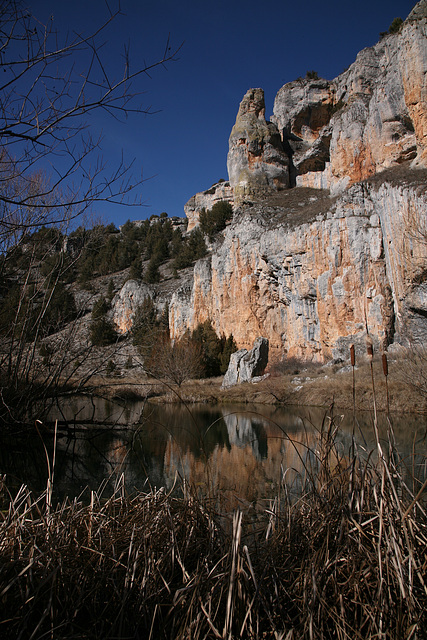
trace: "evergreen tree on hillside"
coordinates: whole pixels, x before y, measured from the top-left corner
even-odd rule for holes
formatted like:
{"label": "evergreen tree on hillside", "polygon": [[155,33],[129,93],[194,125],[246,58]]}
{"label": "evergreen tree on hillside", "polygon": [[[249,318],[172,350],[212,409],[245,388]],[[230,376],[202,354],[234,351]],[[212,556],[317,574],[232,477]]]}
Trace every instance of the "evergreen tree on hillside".
{"label": "evergreen tree on hillside", "polygon": [[90,326],[90,339],[93,346],[106,346],[115,343],[117,340],[118,336],[112,321],[107,316],[108,310],[110,309],[110,305],[102,295],[96,302],[92,310],[92,318]]}
{"label": "evergreen tree on hillside", "polygon": [[216,235],[226,227],[226,223],[232,218],[233,210],[231,204],[226,201],[218,201],[213,205],[211,210],[202,209],[199,218],[201,232],[208,236],[210,241],[213,241]]}
{"label": "evergreen tree on hillside", "polygon": [[192,339],[200,344],[203,356],[204,374],[205,377],[215,377],[223,374],[227,370],[231,354],[238,349],[231,334],[228,339],[223,336],[219,338],[212,326],[211,322],[207,320],[196,328],[192,335]]}

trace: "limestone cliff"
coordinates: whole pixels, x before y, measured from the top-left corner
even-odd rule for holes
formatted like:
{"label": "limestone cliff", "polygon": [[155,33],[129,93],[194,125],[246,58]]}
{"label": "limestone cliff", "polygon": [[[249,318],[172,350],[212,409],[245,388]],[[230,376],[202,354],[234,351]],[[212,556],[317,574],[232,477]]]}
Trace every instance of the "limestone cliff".
{"label": "limestone cliff", "polygon": [[282,86],[276,97],[272,120],[281,132],[291,159],[291,177],[297,185],[330,188],[334,192],[338,192],[352,184],[393,166],[411,160],[414,166],[427,167],[427,117],[426,113],[427,89],[427,1],[422,0],[416,6],[402,26],[400,33],[385,35],[376,46],[362,50],[348,70],[330,82],[322,79],[300,79]]}
{"label": "limestone cliff", "polygon": [[234,202],[234,196],[233,189],[228,181],[224,181],[215,184],[209,189],[194,195],[184,206],[184,211],[188,220],[188,224],[187,231],[190,232],[198,225],[200,212],[204,209],[212,209],[212,207],[216,202],[221,201]]}
{"label": "limestone cliff", "polygon": [[117,330],[120,334],[125,334],[131,329],[134,316],[137,309],[144,301],[145,297],[153,298],[153,291],[151,286],[132,280],[128,280],[114,298],[112,302],[113,316],[113,320]]}
{"label": "limestone cliff", "polygon": [[234,218],[211,247],[210,255],[195,264],[193,275],[172,295],[169,312],[171,337],[178,338],[209,318],[218,334],[233,335],[239,348],[250,348],[257,337],[266,336],[270,345],[270,359],[292,356],[313,360],[346,359],[350,342],[363,351],[367,329],[378,348],[414,340],[424,342],[427,338],[427,136],[426,103],[427,53],[427,0],[418,3],[397,34],[384,36],[376,46],[363,50],[347,71],[331,81],[316,78],[295,80],[281,88],[276,97],[272,122],[266,121],[263,89],[250,89],[243,98],[230,137],[228,159],[229,183],[219,183],[191,199],[185,209],[192,227],[196,226],[201,207],[209,208],[220,198],[234,203]]}
{"label": "limestone cliff", "polygon": [[186,204],[184,209],[189,221],[188,228],[189,232],[198,225],[200,213],[203,208],[210,209],[219,200],[225,200],[235,205],[259,195],[289,187],[289,157],[277,127],[273,122],[267,122],[265,118],[265,105],[263,89],[249,89],[242,99],[234,125],[229,138],[229,150],[227,160],[227,167],[229,175],[229,182],[217,183],[207,190],[196,194]]}
{"label": "limestone cliff", "polygon": [[240,105],[235,124],[230,134],[227,166],[231,185],[234,190],[234,197],[237,202],[264,191],[285,189],[289,186],[288,158],[283,147],[279,132],[275,124],[265,120],[265,110],[264,93],[262,89],[251,89],[245,95]]}
{"label": "limestone cliff", "polygon": [[[281,196],[281,202],[261,203],[236,211],[234,222],[227,230],[223,242],[210,257],[196,264],[193,285],[173,296],[170,313],[172,335],[178,337],[187,328],[194,328],[209,317],[218,333],[233,334],[239,347],[250,348],[255,338],[262,334],[269,338],[271,357],[293,356],[319,360],[346,357],[350,341],[363,346],[367,326],[377,346],[386,346],[394,339],[402,340],[410,334],[416,338],[427,338],[427,289],[426,282],[427,250],[425,236],[418,231],[425,226],[427,200],[425,183],[427,171],[411,172],[414,182],[396,186],[389,182],[357,184],[333,202],[317,197],[314,190],[298,188]],[[298,214],[289,205],[289,195],[298,196]]]}
{"label": "limestone cliff", "polygon": [[331,190],[336,193],[387,168],[409,161],[415,166],[427,167],[427,0],[420,0],[397,33],[385,35],[375,46],[364,49],[346,71],[332,81],[319,78],[300,78],[283,86],[276,96],[271,121],[266,121],[263,89],[250,89],[243,98],[230,136],[227,163],[231,188],[225,190],[219,184],[192,197],[185,207],[190,229],[197,225],[200,209],[209,208],[219,199],[225,199],[237,205],[260,191],[277,190],[297,185]]}

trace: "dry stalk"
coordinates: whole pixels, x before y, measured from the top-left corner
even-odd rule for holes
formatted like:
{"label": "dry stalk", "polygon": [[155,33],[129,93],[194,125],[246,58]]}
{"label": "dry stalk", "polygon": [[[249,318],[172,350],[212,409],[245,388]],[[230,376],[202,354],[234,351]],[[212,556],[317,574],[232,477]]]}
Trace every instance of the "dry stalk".
{"label": "dry stalk", "polygon": [[186,483],[179,498],[161,489],[128,497],[122,476],[117,483],[113,495],[107,498],[100,492],[91,492],[87,506],[77,499],[54,506],[47,490],[35,499],[24,486],[11,496],[4,480],[0,483],[2,510],[0,514],[0,634],[6,638],[84,637],[90,640],[137,637],[180,640],[222,638],[306,640],[384,638],[392,640],[421,638],[427,625],[427,591],[426,580],[427,517],[423,502],[427,481],[419,480],[419,491],[400,490],[412,482],[402,476],[411,468],[402,466],[391,438],[387,460],[381,442],[371,454],[354,445],[350,456],[337,445],[339,417],[331,416],[322,423],[315,446],[306,449],[306,466],[300,476],[301,494],[294,499],[286,484],[290,471],[282,468],[282,487],[278,499],[260,516],[256,527],[249,528],[249,518],[240,511],[234,514],[231,529],[213,509],[211,500],[199,501]]}

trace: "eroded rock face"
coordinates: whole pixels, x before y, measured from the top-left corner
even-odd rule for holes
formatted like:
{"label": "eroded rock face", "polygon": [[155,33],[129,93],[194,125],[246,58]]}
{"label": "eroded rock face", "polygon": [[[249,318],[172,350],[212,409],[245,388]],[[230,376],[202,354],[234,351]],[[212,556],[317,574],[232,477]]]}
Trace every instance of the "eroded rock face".
{"label": "eroded rock face", "polygon": [[426,285],[427,244],[419,230],[426,227],[427,201],[424,172],[415,172],[417,179],[413,184],[367,183],[354,185],[320,214],[315,211],[310,218],[311,196],[304,201],[304,190],[301,190],[301,221],[280,207],[256,205],[237,211],[232,225],[227,228],[223,244],[208,258],[196,263],[192,286],[173,295],[170,309],[171,336],[177,337],[209,318],[218,334],[233,335],[239,348],[249,349],[260,334],[266,336],[270,344],[270,359],[280,359],[285,355],[321,361],[348,358],[348,345],[352,342],[363,352],[367,324],[376,348],[387,346],[393,339],[403,341],[410,328],[413,337],[420,338],[426,333]]}
{"label": "eroded rock face", "polygon": [[146,297],[153,298],[153,291],[150,286],[133,280],[128,280],[114,297],[112,301],[113,316],[113,320],[116,326],[117,331],[122,334],[126,333],[131,329],[134,315],[138,306],[141,305]]}
{"label": "eroded rock face", "polygon": [[284,150],[279,132],[275,124],[265,121],[265,110],[264,93],[262,89],[250,89],[245,95],[240,105],[235,124],[230,134],[227,164],[230,183],[234,191],[234,198],[236,202],[244,200],[254,194],[258,194],[263,191],[286,189],[289,185],[288,157]]}
{"label": "eroded rock face", "polygon": [[[367,327],[377,350],[396,342],[427,341],[427,129],[426,112],[427,90],[427,0],[418,3],[397,34],[385,36],[378,44],[362,51],[349,69],[331,82],[320,79],[300,79],[281,88],[275,101],[273,122],[266,122],[263,90],[252,89],[244,96],[231,134],[228,158],[229,184],[216,185],[191,199],[185,208],[192,226],[196,225],[201,207],[210,208],[218,198],[234,202],[234,219],[210,249],[212,254],[196,263],[191,279],[172,295],[169,313],[171,338],[178,338],[209,319],[218,335],[233,335],[239,348],[249,350],[260,334],[269,340],[270,361],[288,356],[311,360],[347,359],[351,342],[364,354]],[[329,191],[316,197],[310,187]],[[323,198],[327,204],[319,208],[315,201]]]}
{"label": "eroded rock face", "polygon": [[426,113],[427,91],[427,0],[422,0],[411,13],[398,34],[386,36],[377,44],[360,52],[348,70],[332,81],[301,79],[287,84],[279,90],[275,102],[273,119],[282,133],[285,143],[289,144],[292,161],[290,172],[295,171],[296,185],[329,188],[336,193],[387,168],[409,161],[420,167],[427,167],[427,132]]}
{"label": "eroded rock face", "polygon": [[187,231],[189,232],[198,226],[200,213],[203,209],[210,210],[217,201],[226,201],[233,204],[233,197],[234,199],[233,189],[228,181],[224,181],[214,185],[209,189],[194,195],[184,206],[184,211],[188,220],[188,224]]}
{"label": "eroded rock face", "polygon": [[336,101],[335,96],[335,89],[333,83],[322,79],[312,80],[300,79],[285,85],[280,89],[275,99],[273,121],[281,132],[284,144],[291,159],[290,171],[291,185],[295,184],[296,175],[324,171],[326,164],[329,160],[329,151],[331,132],[329,125]]}
{"label": "eroded rock face", "polygon": [[413,125],[417,143],[417,155],[415,165],[427,167],[427,115],[426,111],[427,97],[427,0],[422,0],[414,8],[403,25],[399,50],[399,66],[401,71],[406,105]]}
{"label": "eroded rock face", "polygon": [[242,349],[236,352],[231,355],[229,365],[222,384],[224,388],[251,381],[254,377],[262,375],[268,363],[268,339],[260,337],[255,340],[253,347],[249,352],[247,349]]}

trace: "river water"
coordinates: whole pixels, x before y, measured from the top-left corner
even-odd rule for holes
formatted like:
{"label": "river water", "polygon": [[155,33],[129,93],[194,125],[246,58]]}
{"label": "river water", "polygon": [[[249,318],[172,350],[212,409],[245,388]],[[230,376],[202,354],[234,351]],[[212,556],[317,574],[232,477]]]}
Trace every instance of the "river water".
{"label": "river water", "polygon": [[[250,502],[276,495],[281,486],[298,496],[309,474],[316,472],[319,430],[330,428],[331,422],[324,410],[316,408],[257,406],[161,405],[148,402],[131,402],[121,403],[88,397],[71,399],[62,404],[54,417],[60,420],[55,449],[52,431],[42,425],[25,439],[3,437],[0,444],[0,474],[6,474],[8,487],[17,487],[24,483],[37,493],[46,487],[49,466],[53,475],[55,498],[81,496],[84,501],[93,489],[108,497],[121,482],[128,493],[155,487],[170,490],[186,481],[194,490],[204,493],[217,490]],[[427,446],[425,416],[392,416],[393,432],[406,473],[425,478]],[[351,411],[344,414],[336,413],[332,423],[338,448],[345,461],[349,454],[353,434],[363,457],[375,449],[373,418],[370,414],[358,414],[355,422]],[[384,415],[379,420],[381,440],[386,453],[390,428]]]}

